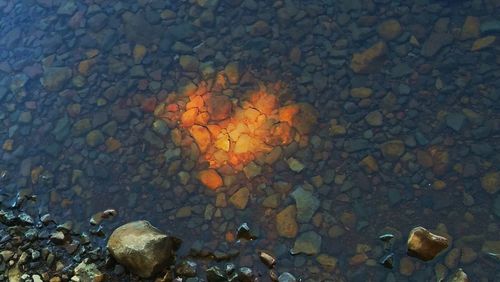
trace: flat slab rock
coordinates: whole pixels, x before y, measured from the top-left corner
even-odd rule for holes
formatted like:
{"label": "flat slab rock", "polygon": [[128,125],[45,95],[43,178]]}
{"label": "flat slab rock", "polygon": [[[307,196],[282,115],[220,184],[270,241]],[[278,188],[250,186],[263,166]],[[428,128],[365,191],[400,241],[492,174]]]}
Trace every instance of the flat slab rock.
{"label": "flat slab rock", "polygon": [[419,226],[411,230],[407,243],[407,255],[418,258],[424,261],[428,261],[433,259],[435,257],[442,251],[448,247],[448,239],[444,237],[434,234],[424,228]]}
{"label": "flat slab rock", "polygon": [[111,254],[117,262],[125,267],[131,272],[143,278],[147,278],[151,277],[160,271],[166,269],[167,266],[173,263],[174,255],[174,244],[172,238],[151,225],[148,221],[142,220],[128,223],[117,228],[111,235],[108,242],[107,247]]}

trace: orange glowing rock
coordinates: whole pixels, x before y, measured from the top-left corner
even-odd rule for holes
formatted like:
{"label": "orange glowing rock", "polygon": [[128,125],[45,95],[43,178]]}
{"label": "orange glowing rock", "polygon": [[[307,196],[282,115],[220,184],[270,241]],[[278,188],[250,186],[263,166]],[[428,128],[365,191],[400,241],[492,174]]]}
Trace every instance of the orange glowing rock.
{"label": "orange glowing rock", "polygon": [[201,183],[211,190],[215,190],[223,185],[223,181],[221,176],[220,176],[216,170],[212,169],[208,169],[206,170],[200,171],[199,176]]}
{"label": "orange glowing rock", "polygon": [[203,113],[200,113],[196,116],[195,123],[201,125],[207,125],[210,119],[210,115],[206,112],[201,112]]}
{"label": "orange glowing rock", "polygon": [[191,108],[182,114],[181,119],[181,125],[184,127],[190,127],[194,125],[198,115],[198,109],[196,108]]}
{"label": "orange glowing rock", "polygon": [[286,145],[290,144],[293,140],[294,136],[294,132],[293,129],[288,123],[284,122],[280,122],[280,123],[274,125],[271,129],[270,136],[269,134],[266,138],[266,143],[273,146],[282,145]]}
{"label": "orange glowing rock", "polygon": [[222,133],[220,134],[219,134],[217,139],[215,143],[215,147],[226,152],[228,152],[230,148],[230,143],[229,138],[226,133]]}
{"label": "orange glowing rock", "polygon": [[227,118],[228,118],[231,113],[232,109],[232,103],[229,97],[220,95],[218,96],[211,96],[206,102],[208,111],[212,120],[217,121],[223,120]]}
{"label": "orange glowing rock", "polygon": [[211,142],[211,138],[210,133],[206,127],[201,126],[197,125],[193,125],[189,130],[189,131],[191,135],[194,139],[199,148],[201,153],[207,152],[206,151],[209,146]]}
{"label": "orange glowing rock", "polygon": [[186,109],[190,109],[195,108],[202,109],[204,106],[204,101],[202,97],[200,96],[195,96],[191,97],[189,102],[186,105]]}
{"label": "orange glowing rock", "polygon": [[218,137],[221,132],[224,131],[224,133],[227,131],[223,130],[222,130],[221,126],[214,124],[210,124],[206,126],[209,131],[214,138]]}
{"label": "orange glowing rock", "polygon": [[250,152],[251,152],[253,148],[252,143],[252,139],[249,135],[245,134],[241,134],[243,135],[240,135],[235,144],[234,149],[234,153],[239,154]]}
{"label": "orange glowing rock", "polygon": [[278,103],[276,96],[272,95],[269,94],[263,91],[259,91],[250,97],[250,101],[254,106],[257,110],[264,114],[268,115],[272,114],[273,111],[277,109]]}
{"label": "orange glowing rock", "polygon": [[268,87],[261,85],[259,90],[243,95],[244,99],[238,101],[222,94],[223,86],[227,84],[226,78],[220,72],[214,84],[201,82],[197,85],[192,84],[184,89],[183,95],[169,95],[163,105],[158,107],[164,110],[155,112],[155,116],[163,119],[173,129],[171,133],[174,144],[183,148],[183,154],[188,157],[191,162],[207,163],[211,169],[217,169],[217,172],[225,175],[235,173],[242,170],[255,160],[260,165],[265,164],[273,164],[282,157],[283,150],[282,146],[295,142],[302,147],[307,145],[309,141],[307,134],[311,131],[317,121],[317,113],[313,107],[307,104],[290,104],[280,108],[278,98],[273,93],[282,93],[282,84],[277,83]]}
{"label": "orange glowing rock", "polygon": [[300,110],[298,105],[294,104],[290,105],[288,105],[280,108],[279,111],[279,120],[283,122],[287,122],[288,124],[292,126],[293,124],[293,120],[296,114],[299,113]]}

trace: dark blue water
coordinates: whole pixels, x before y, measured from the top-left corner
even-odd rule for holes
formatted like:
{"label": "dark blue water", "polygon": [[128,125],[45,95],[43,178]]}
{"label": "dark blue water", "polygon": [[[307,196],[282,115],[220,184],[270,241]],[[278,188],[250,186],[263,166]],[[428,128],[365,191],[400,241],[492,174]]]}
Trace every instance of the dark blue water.
{"label": "dark blue water", "polygon": [[[221,252],[241,251],[233,260],[242,266],[265,269],[257,257],[257,250],[268,250],[278,258],[277,272],[287,271],[307,281],[433,281],[449,277],[461,267],[472,281],[499,281],[500,145],[500,2],[495,0],[475,1],[258,1],[254,0],[132,1],[86,1],[30,0],[22,1],[0,1],[0,163],[2,201],[19,193],[37,196],[37,202],[29,205],[39,215],[49,212],[60,221],[72,220],[77,230],[88,230],[90,216],[109,207],[118,210],[119,216],[103,226],[107,232],[129,220],[144,219],[184,239],[183,255],[194,245]],[[406,256],[406,237],[414,226],[422,226],[452,240],[449,249],[428,263]],[[233,240],[237,228],[246,221],[259,239],[241,244]],[[394,252],[394,269],[384,268],[378,261],[389,252]],[[214,190],[200,176],[207,169],[216,175]],[[396,236],[388,250],[377,237],[388,232]],[[197,113],[189,117],[182,114],[195,107]]]}

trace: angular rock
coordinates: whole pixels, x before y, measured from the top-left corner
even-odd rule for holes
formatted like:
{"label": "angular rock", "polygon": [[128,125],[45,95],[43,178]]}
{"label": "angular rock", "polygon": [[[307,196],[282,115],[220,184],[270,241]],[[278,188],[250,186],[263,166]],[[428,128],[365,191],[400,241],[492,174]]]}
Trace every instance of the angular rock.
{"label": "angular rock", "polygon": [[235,192],[229,199],[229,202],[233,204],[237,209],[245,209],[247,205],[249,198],[250,192],[248,188],[244,187]]}
{"label": "angular rock", "polygon": [[470,281],[466,273],[460,268],[445,281],[450,282],[468,282]]}
{"label": "angular rock", "polygon": [[407,255],[418,258],[424,261],[428,261],[433,259],[436,256],[442,251],[448,247],[448,239],[444,237],[434,234],[424,228],[419,226],[412,229],[409,235],[407,242]]}
{"label": "angular rock", "polygon": [[293,247],[289,252],[293,255],[300,254],[302,253],[308,255],[315,255],[319,253],[321,245],[322,239],[320,235],[313,231],[309,231],[300,235],[296,240]]}
{"label": "angular rock", "polygon": [[136,221],[128,223],[117,228],[111,235],[108,241],[107,247],[110,253],[115,259],[119,263],[124,266],[133,273],[143,278],[148,278],[163,270],[174,261],[174,244],[173,239],[154,227],[148,221]]}
{"label": "angular rock", "polygon": [[298,229],[298,225],[296,221],[296,206],[290,205],[276,215],[276,225],[278,233],[280,236],[288,238],[293,238],[297,235]]}
{"label": "angular rock", "polygon": [[97,267],[96,264],[92,263],[89,264],[87,260],[86,260],[82,262],[74,269],[75,276],[80,280],[78,281],[93,282],[99,282],[104,281],[105,277],[104,276]]}
{"label": "angular rock", "polygon": [[320,205],[319,199],[314,196],[313,193],[300,187],[299,186],[296,190],[291,193],[291,195],[294,199],[296,203],[297,213],[297,221],[301,223],[308,223]]}

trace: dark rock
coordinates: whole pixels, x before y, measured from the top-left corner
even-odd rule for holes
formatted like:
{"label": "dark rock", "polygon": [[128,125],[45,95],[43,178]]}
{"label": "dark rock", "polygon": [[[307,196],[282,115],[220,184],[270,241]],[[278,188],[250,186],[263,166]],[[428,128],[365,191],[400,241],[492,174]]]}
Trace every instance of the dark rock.
{"label": "dark rock", "polygon": [[65,242],[66,236],[62,231],[55,231],[57,232],[53,232],[50,236],[50,241],[56,244],[63,244]]}
{"label": "dark rock", "polygon": [[237,239],[255,240],[257,237],[252,234],[250,228],[247,223],[243,223],[238,227],[237,234]]}
{"label": "dark rock", "polygon": [[451,34],[447,33],[439,32],[440,33],[434,32],[427,38],[427,39],[424,43],[421,50],[421,54],[425,57],[429,57],[428,58],[432,57],[436,54],[444,47],[452,43],[453,41],[453,37]]}
{"label": "dark rock", "polygon": [[385,268],[392,269],[394,264],[394,255],[395,254],[391,253],[384,256],[380,259],[379,263],[385,267]]}
{"label": "dark rock", "polygon": [[238,271],[238,277],[239,281],[244,282],[249,282],[254,281],[254,274],[252,270],[250,268],[246,267],[241,267]]}
{"label": "dark rock", "polygon": [[195,262],[188,260],[182,260],[176,267],[176,271],[175,269],[176,274],[182,277],[195,277],[197,272],[197,265]]}
{"label": "dark rock", "polygon": [[206,277],[208,282],[226,282],[227,280],[227,278],[224,272],[219,267],[215,266],[211,267],[206,270]]}

